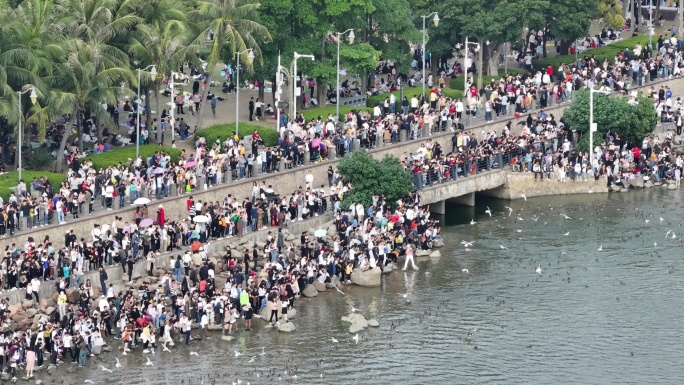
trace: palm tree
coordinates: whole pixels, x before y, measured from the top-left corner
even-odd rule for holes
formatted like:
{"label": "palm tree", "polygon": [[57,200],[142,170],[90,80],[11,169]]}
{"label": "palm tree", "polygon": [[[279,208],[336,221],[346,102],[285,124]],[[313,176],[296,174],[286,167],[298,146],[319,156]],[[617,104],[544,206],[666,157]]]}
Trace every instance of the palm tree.
{"label": "palm tree", "polygon": [[[193,12],[193,16],[204,29],[198,40],[202,42],[212,34],[214,39],[209,41],[210,50],[207,61],[207,76],[205,84],[210,86],[214,70],[220,59],[222,50],[226,47],[233,55],[237,52],[241,52],[249,48],[253,49],[255,57],[261,59],[261,51],[257,38],[267,41],[271,41],[271,36],[266,27],[257,22],[259,3],[254,0],[207,0],[199,3],[197,9]],[[196,128],[201,129],[203,112],[207,109],[201,109],[198,113]],[[201,100],[205,100],[208,87],[204,87]],[[251,66],[246,56],[242,56],[247,66]]]}
{"label": "palm tree", "polygon": [[[164,75],[155,80],[152,85],[154,94],[157,114],[161,114],[159,99],[163,76],[170,76],[172,71],[178,71],[179,66],[184,62],[190,60],[197,60],[194,54],[197,50],[197,46],[191,43],[194,39],[184,19],[173,19],[161,18],[168,20],[164,23],[154,22],[140,26],[132,38],[128,50],[133,58],[137,62],[136,66],[140,68],[155,65],[158,73]],[[149,9],[154,15],[161,16],[153,9]],[[160,2],[168,3],[168,0],[160,0]],[[183,15],[175,15],[181,17]]]}
{"label": "palm tree", "polygon": [[[36,77],[31,81],[36,84],[40,91],[46,92],[46,86],[43,81],[44,77],[51,75],[53,63],[62,60],[64,52],[61,42],[61,32],[64,25],[56,21],[54,3],[49,0],[26,0],[11,12],[12,16],[11,27],[8,38],[32,51],[35,63],[31,70]],[[42,142],[45,137],[45,129],[46,123],[49,119],[41,105],[37,105],[23,111],[32,113],[28,118],[29,122],[37,123],[38,131],[38,141]],[[30,130],[26,130],[25,135],[30,136]]]}
{"label": "palm tree", "polygon": [[88,110],[99,124],[105,122],[112,124],[110,116],[102,104],[105,103],[112,104],[116,102],[117,95],[121,90],[121,83],[134,84],[134,78],[128,66],[127,58],[122,59],[115,56],[109,56],[107,47],[104,43],[86,42],[79,40],[72,40],[67,43],[67,50],[69,54],[66,61],[57,64],[51,82],[54,91],[48,95],[47,102],[55,113],[70,114],[58,151],[57,161],[55,167],[56,172],[61,167],[67,142],[74,124],[78,124],[78,131],[80,140],[81,114]]}
{"label": "palm tree", "polygon": [[141,21],[138,16],[125,10],[121,7],[123,3],[118,0],[73,0],[60,6],[60,12],[62,16],[62,22],[66,25],[65,35],[74,38],[79,38],[85,41],[95,41],[110,44],[117,34],[132,29]]}

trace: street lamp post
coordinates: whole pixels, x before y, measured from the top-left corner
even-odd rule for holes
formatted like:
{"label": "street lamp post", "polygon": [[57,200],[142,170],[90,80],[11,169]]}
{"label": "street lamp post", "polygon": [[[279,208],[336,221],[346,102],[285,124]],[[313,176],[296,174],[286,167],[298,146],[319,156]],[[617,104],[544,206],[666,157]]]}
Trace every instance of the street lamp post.
{"label": "street lamp post", "polygon": [[590,109],[589,113],[590,125],[589,135],[590,163],[591,167],[593,167],[593,159],[594,155],[593,142],[593,134],[597,129],[597,125],[594,121],[594,104],[593,106],[594,97],[593,96],[595,92],[601,93],[607,95],[611,93],[607,91],[595,90],[593,86],[590,89]]}
{"label": "street lamp post", "polygon": [[422,16],[423,27],[422,32],[423,37],[422,42],[422,56],[423,54],[422,63],[422,94],[425,98],[425,88],[426,80],[425,73],[426,65],[425,67],[426,62],[425,58],[426,54],[426,19],[434,15],[433,21],[436,28],[438,25],[440,20],[437,11],[425,16]]}
{"label": "street lamp post", "polygon": [[175,110],[174,91],[175,87],[174,80],[175,78],[179,78],[179,74],[171,70],[169,81],[170,89],[170,101],[169,105],[170,107],[169,111],[171,135],[172,143],[175,138]]}
{"label": "street lamp post", "polygon": [[340,90],[340,41],[342,36],[349,32],[348,40],[349,38],[349,44],[353,44],[355,37],[353,29],[349,29],[343,32],[336,32],[337,38],[337,63],[336,86],[336,116],[337,122],[339,122]]}
{"label": "street lamp post", "polygon": [[652,20],[653,14],[653,0],[649,0],[649,26],[648,30],[649,38],[649,54],[652,49],[652,45],[653,27],[653,18]]}
{"label": "street lamp post", "polygon": [[140,117],[141,99],[140,90],[141,76],[141,72],[151,68],[150,73],[150,77],[154,82],[157,74],[156,65],[149,65],[143,69],[139,68],[137,70],[138,75],[137,90],[137,97],[138,101],[136,111],[136,161],[139,155],[140,131]]}
{"label": "street lamp post", "polygon": [[17,163],[18,176],[18,180],[21,181],[22,177],[22,138],[23,134],[22,131],[23,111],[21,101],[21,96],[26,93],[30,91],[30,99],[33,105],[37,100],[37,95],[34,88],[32,87],[22,91],[16,91],[17,95],[17,104],[19,112],[18,133],[18,148],[16,152],[18,158]]}
{"label": "street lamp post", "polygon": [[466,37],[465,44],[464,65],[464,97],[466,97],[468,89],[467,84],[467,68],[468,68],[467,64],[469,48],[469,45],[473,45],[476,49],[477,50],[479,50],[481,44],[477,43],[473,43],[468,41],[468,37]]}
{"label": "street lamp post", "polygon": [[236,52],[237,61],[236,64],[236,123],[236,134],[239,138],[239,97],[240,83],[239,79],[240,69],[240,55],[249,52],[247,57],[250,64],[254,57],[253,49],[251,48],[241,52]]}
{"label": "street lamp post", "polygon": [[300,58],[310,58],[313,62],[315,59],[314,55],[309,55],[299,54],[296,52],[294,52],[294,73],[292,74],[293,78],[293,96],[294,94],[293,101],[293,118],[296,119],[297,117],[297,91],[300,85],[297,81],[297,60]]}

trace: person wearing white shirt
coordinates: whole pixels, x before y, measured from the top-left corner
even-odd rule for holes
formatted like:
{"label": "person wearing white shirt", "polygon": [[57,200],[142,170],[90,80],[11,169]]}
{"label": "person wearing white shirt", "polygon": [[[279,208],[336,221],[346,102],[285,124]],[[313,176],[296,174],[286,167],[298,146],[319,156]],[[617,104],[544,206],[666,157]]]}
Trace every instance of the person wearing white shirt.
{"label": "person wearing white shirt", "polygon": [[312,188],[313,184],[314,177],[311,171],[308,171],[308,172],[305,177],[305,180],[307,189],[308,189]]}

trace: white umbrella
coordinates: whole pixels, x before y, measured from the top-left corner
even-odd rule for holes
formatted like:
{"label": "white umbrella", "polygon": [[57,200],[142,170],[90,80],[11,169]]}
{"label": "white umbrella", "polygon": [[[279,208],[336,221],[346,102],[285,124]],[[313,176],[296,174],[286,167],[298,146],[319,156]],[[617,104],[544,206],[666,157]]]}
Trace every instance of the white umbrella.
{"label": "white umbrella", "polygon": [[144,205],[150,203],[151,201],[150,199],[143,197],[139,197],[141,198],[137,198],[133,203],[133,204],[138,205]]}
{"label": "white umbrella", "polygon": [[321,238],[326,236],[327,234],[327,230],[325,229],[319,229],[314,232],[314,236],[317,238]]}
{"label": "white umbrella", "polygon": [[198,223],[204,223],[209,221],[209,219],[207,216],[203,215],[198,215],[193,218],[193,222]]}

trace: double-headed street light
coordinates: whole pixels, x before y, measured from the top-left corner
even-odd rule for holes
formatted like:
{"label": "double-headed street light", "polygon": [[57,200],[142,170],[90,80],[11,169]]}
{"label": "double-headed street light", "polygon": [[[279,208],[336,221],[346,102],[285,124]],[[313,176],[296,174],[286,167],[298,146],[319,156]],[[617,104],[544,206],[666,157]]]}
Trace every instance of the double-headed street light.
{"label": "double-headed street light", "polygon": [[137,99],[138,99],[136,111],[136,161],[139,155],[140,133],[140,120],[141,98],[140,92],[141,74],[142,71],[146,71],[151,68],[150,73],[150,77],[153,82],[156,78],[157,74],[156,65],[149,65],[143,69],[139,68],[137,70],[138,75],[137,94]]}
{"label": "double-headed street light", "polygon": [[171,135],[172,143],[175,138],[175,110],[174,91],[175,87],[174,83],[174,79],[180,78],[179,74],[171,70],[169,81],[170,89],[170,103],[167,104],[171,107],[169,109],[170,123]]}
{"label": "double-headed street light", "polygon": [[35,88],[31,87],[23,91],[16,91],[17,95],[17,104],[19,112],[18,133],[18,148],[15,152],[18,159],[18,180],[21,181],[22,177],[22,135],[23,137],[22,128],[23,112],[21,100],[21,96],[26,93],[30,91],[30,99],[33,105],[37,102],[37,96]]}
{"label": "double-headed street light", "polygon": [[300,84],[297,80],[297,60],[300,58],[310,58],[313,62],[315,59],[314,55],[309,55],[299,54],[296,52],[294,52],[294,71],[292,75],[293,77],[293,96],[294,94],[293,101],[293,118],[296,119],[297,111],[297,91],[299,88]]}
{"label": "double-headed street light", "polygon": [[425,90],[426,78],[425,74],[426,64],[426,42],[427,36],[426,23],[426,19],[434,15],[433,20],[435,27],[437,27],[440,20],[436,11],[430,14],[422,17],[423,25],[422,33],[423,31],[422,50],[422,56],[423,54],[422,63],[422,84],[423,82],[422,90],[422,94],[425,98]]}
{"label": "double-headed street light", "polygon": [[240,70],[240,56],[245,53],[249,53],[248,54],[247,58],[249,63],[251,63],[255,57],[252,49],[251,48],[241,52],[236,52],[237,61],[236,64],[236,124],[236,134],[239,138],[239,100],[240,82],[239,78]]}
{"label": "double-headed street light", "polygon": [[353,44],[355,38],[354,29],[349,29],[343,32],[336,32],[337,40],[337,65],[336,88],[336,116],[337,122],[339,122],[340,90],[340,41],[342,36],[349,33],[348,38],[349,44]]}
{"label": "double-headed street light", "polygon": [[[469,45],[473,45],[478,52],[481,48],[479,43],[470,42],[468,41],[468,37],[466,37],[465,43],[464,66],[463,70],[464,78],[464,97],[466,97],[468,89],[467,82],[467,76],[468,70],[467,72],[468,64],[468,59]],[[479,67],[478,70],[479,72]]]}

